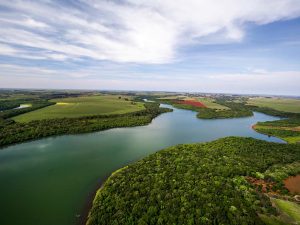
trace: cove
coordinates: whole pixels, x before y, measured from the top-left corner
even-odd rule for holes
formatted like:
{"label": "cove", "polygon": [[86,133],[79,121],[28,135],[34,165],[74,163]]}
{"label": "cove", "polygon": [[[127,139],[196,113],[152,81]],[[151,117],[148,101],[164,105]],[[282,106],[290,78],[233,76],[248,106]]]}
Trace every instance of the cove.
{"label": "cove", "polygon": [[[276,142],[285,142],[277,138],[260,134],[251,129],[252,125],[259,121],[265,121],[278,120],[279,118],[255,112],[253,117],[241,118],[205,120],[196,118],[196,112],[174,108],[173,112],[163,114],[153,120],[151,124],[145,126],[130,128],[119,128],[93,133],[77,135],[68,135],[53,137],[6,147],[0,150],[0,224],[27,225],[71,225],[78,224],[81,220],[80,216],[84,210],[89,196],[94,193],[98,185],[102,182],[114,171],[130,163],[166,147],[178,144],[209,141],[228,136],[246,136]],[[171,106],[162,105],[170,108]]]}

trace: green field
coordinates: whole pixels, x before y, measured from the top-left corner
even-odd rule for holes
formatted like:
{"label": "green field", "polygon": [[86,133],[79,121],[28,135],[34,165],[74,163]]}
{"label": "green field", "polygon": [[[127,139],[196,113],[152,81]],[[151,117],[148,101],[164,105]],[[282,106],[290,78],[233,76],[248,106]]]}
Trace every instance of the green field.
{"label": "green field", "polygon": [[259,97],[255,98],[249,98],[248,102],[246,102],[250,105],[252,105],[260,107],[266,107],[274,109],[279,111],[296,113],[300,113],[300,99],[296,99],[280,98],[272,98]]}
{"label": "green field", "polygon": [[268,225],[287,225],[287,223],[281,221],[281,220],[274,216],[272,215],[273,216],[262,215],[264,214],[260,215],[259,215],[263,222]]}
{"label": "green field", "polygon": [[229,108],[220,104],[215,103],[214,99],[210,98],[206,98],[203,97],[196,99],[201,102],[206,106],[209,108],[215,109],[218,110],[229,110]]}
{"label": "green field", "polygon": [[97,115],[114,114],[120,114],[137,111],[144,109],[143,103],[133,103],[127,96],[120,99],[117,95],[99,95],[97,96],[90,96],[66,98],[54,99],[50,101],[56,103],[56,104],[37,110],[20,115],[12,118],[18,122],[28,122],[34,120],[48,119],[61,118],[73,118],[77,117]]}
{"label": "green field", "polygon": [[182,100],[188,97],[184,95],[173,95],[175,96],[171,95],[171,96],[163,97],[158,98],[158,99],[165,100]]}
{"label": "green field", "polygon": [[283,200],[279,199],[273,199],[273,200],[280,211],[286,214],[298,224],[300,223],[300,206],[297,204],[293,202]]}

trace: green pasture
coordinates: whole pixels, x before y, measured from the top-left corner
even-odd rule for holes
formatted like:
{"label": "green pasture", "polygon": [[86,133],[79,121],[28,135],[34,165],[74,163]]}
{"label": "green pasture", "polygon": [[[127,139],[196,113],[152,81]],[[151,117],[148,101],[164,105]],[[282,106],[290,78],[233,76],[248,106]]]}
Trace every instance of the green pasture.
{"label": "green pasture", "polygon": [[95,96],[91,96],[77,97],[56,99],[50,100],[56,104],[38,110],[32,111],[12,118],[18,122],[28,122],[34,120],[50,119],[59,118],[73,118],[77,117],[97,115],[112,114],[120,114],[137,111],[144,109],[143,103],[133,103],[129,97],[122,96],[120,100],[118,95],[100,95]]}
{"label": "green pasture", "polygon": [[206,98],[203,97],[196,99],[201,102],[209,108],[210,108],[218,110],[228,110],[229,108],[220,104],[215,103],[213,98]]}
{"label": "green pasture", "polygon": [[260,107],[266,107],[274,109],[280,111],[296,113],[300,113],[300,99],[279,98],[272,98],[258,97],[256,98],[249,98],[249,99],[247,103],[250,105],[254,105]]}
{"label": "green pasture", "polygon": [[279,199],[273,199],[273,200],[280,211],[286,214],[298,224],[300,223],[300,206],[296,203]]}

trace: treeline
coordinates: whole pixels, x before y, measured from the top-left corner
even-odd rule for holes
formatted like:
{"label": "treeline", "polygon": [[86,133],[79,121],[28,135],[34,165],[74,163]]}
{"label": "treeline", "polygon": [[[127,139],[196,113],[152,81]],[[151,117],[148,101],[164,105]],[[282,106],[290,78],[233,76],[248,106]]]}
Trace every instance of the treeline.
{"label": "treeline", "polygon": [[[22,114],[32,111],[49,106],[55,104],[54,102],[44,101],[46,100],[42,100],[36,101],[37,100],[30,102],[31,106],[30,107],[15,109],[11,109],[0,112],[0,118],[5,119],[6,119]],[[20,104],[17,105],[18,107],[21,103],[18,101]],[[24,103],[23,101],[22,104]]]}
{"label": "treeline", "polygon": [[292,118],[290,119],[285,119],[273,121],[259,122],[258,121],[257,125],[269,126],[280,127],[295,127],[300,126],[300,118]]}
{"label": "treeline", "polygon": [[151,122],[153,118],[162,113],[171,111],[171,109],[159,108],[159,104],[153,103],[146,103],[145,106],[146,109],[141,111],[131,113],[116,115],[104,115],[75,118],[67,118],[43,120],[38,120],[25,123],[17,123],[12,121],[4,126],[0,127],[0,146],[41,138],[55,135],[83,133],[103,130],[118,127],[127,127],[145,125]]}
{"label": "treeline", "polygon": [[273,116],[288,118],[296,118],[300,119],[300,113],[296,113],[280,111],[271,108],[265,107],[261,107],[249,105],[244,105],[250,110],[255,111],[267,114]]}
{"label": "treeline", "polygon": [[251,224],[255,225],[264,224],[258,214],[272,215],[276,214],[276,210],[272,207],[270,200],[263,194],[259,192],[246,180],[245,175],[254,177],[264,172],[273,166],[279,164],[283,166],[300,160],[300,146],[272,143],[249,138],[229,137],[208,143],[198,144],[188,144],[180,145],[163,150],[149,156],[118,171],[111,176],[97,193],[86,225],[100,225],[112,224],[125,225],[129,224],[150,225],[187,224],[192,225],[196,224],[211,225],[215,224],[232,225]]}
{"label": "treeline", "polygon": [[11,109],[18,107],[19,105],[23,103],[23,101],[17,101],[5,100],[1,100],[0,103],[0,111]]}
{"label": "treeline", "polygon": [[270,128],[266,127],[261,127],[257,126],[256,128],[256,126],[254,127],[257,132],[271,136],[275,136],[280,138],[295,137],[300,136],[300,131],[287,130],[278,128],[279,129],[275,129],[271,127]]}

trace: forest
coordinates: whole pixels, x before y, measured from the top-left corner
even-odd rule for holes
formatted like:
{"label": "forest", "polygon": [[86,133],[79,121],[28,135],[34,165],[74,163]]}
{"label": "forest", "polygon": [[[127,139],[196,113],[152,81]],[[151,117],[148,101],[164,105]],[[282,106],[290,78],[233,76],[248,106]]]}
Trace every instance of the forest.
{"label": "forest", "polygon": [[[268,180],[278,181],[276,174],[280,172],[275,169],[286,165],[289,169],[282,178],[299,170],[296,166],[287,166],[300,160],[300,146],[293,144],[285,144],[271,143],[251,138],[229,137],[207,143],[191,144],[182,144],[162,150],[113,173],[97,193],[88,220],[87,225],[114,224],[137,224],[141,225],[164,224],[223,224],[234,225],[265,224],[264,219],[277,215],[277,211],[272,206],[269,198],[247,181],[246,177],[262,178],[264,172]],[[273,191],[282,192],[282,185],[275,185]]]}

